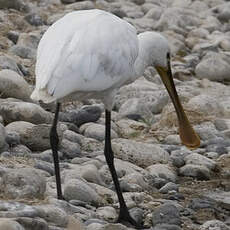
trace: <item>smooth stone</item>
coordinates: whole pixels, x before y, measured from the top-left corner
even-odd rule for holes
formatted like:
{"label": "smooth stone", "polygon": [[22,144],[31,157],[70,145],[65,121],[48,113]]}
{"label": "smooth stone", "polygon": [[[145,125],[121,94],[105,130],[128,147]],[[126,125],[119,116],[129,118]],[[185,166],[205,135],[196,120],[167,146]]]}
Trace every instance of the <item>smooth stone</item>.
{"label": "smooth stone", "polygon": [[230,230],[230,227],[229,227],[224,223],[218,220],[211,220],[207,221],[199,227],[199,230],[211,230],[209,229],[218,230]]}
{"label": "smooth stone", "polygon": [[25,198],[29,199],[33,198],[43,199],[46,188],[46,182],[44,176],[42,175],[40,170],[38,170],[31,168],[20,168],[18,169],[12,169],[6,172],[3,176],[1,182],[2,191],[5,197],[7,197],[10,199],[21,199]]}
{"label": "smooth stone", "polygon": [[72,216],[70,217],[69,218],[67,228],[67,230],[86,230],[86,229],[83,224],[81,220],[80,222],[80,220],[75,218]]}
{"label": "smooth stone", "polygon": [[153,226],[160,224],[169,224],[181,226],[181,222],[180,213],[178,209],[175,205],[166,203],[155,209],[152,215],[152,220]]}
{"label": "smooth stone", "polygon": [[216,120],[215,118],[214,124],[217,130],[219,131],[223,131],[229,129],[230,129],[230,119],[218,118]]}
{"label": "smooth stone", "polygon": [[[17,132],[20,136],[21,143],[25,145],[30,149],[33,151],[43,151],[49,149],[50,149],[50,137],[49,132],[50,134],[51,125],[45,124],[35,125],[31,123],[23,121],[16,121],[11,123],[6,126],[6,132]],[[58,126],[57,130],[59,138],[60,143],[62,139],[62,131]]]}
{"label": "smooth stone", "polygon": [[4,126],[1,124],[0,125],[0,152],[3,150],[6,145],[6,134]]}
{"label": "smooth stone", "polygon": [[54,174],[54,168],[53,164],[50,163],[45,161],[37,160],[36,160],[33,167],[37,169],[44,170],[42,171],[48,172],[52,177]]}
{"label": "smooth stone", "polygon": [[177,167],[178,168],[179,168],[185,165],[185,157],[189,155],[190,153],[191,155],[191,151],[190,151],[186,149],[185,150],[181,149],[182,150],[176,150],[172,151],[170,155],[170,159],[172,162],[173,166]]}
{"label": "smooth stone", "polygon": [[60,1],[64,4],[70,4],[76,2],[76,0],[62,0]]}
{"label": "smooth stone", "polygon": [[34,26],[40,26],[44,24],[44,22],[41,16],[35,12],[34,12],[27,14],[24,18],[28,23]]}
{"label": "smooth stone", "polygon": [[230,116],[230,102],[229,101],[230,97],[226,97],[228,98],[225,98],[225,100],[220,102],[221,107],[222,105],[223,111],[223,116],[227,118]]}
{"label": "smooth stone", "polygon": [[182,230],[179,226],[175,225],[167,224],[158,224],[160,225],[156,225],[152,230]]}
{"label": "smooth stone", "polygon": [[219,101],[213,96],[205,94],[201,94],[192,98],[191,98],[187,104],[188,107],[193,108],[193,110],[201,112],[205,115],[208,116],[214,115],[217,116],[222,116],[223,110],[223,109]]}
{"label": "smooth stone", "polygon": [[[8,132],[6,135],[5,140],[9,145],[11,147],[15,146],[20,144],[20,137],[18,133],[16,132]],[[1,142],[1,137],[3,137],[3,135],[0,135],[1,136],[0,139],[0,144]],[[1,128],[1,124],[0,126]],[[1,143],[0,145],[1,146]],[[1,147],[0,148],[1,150]]]}
{"label": "smooth stone", "polygon": [[215,125],[211,122],[204,122],[198,125],[194,125],[194,128],[197,134],[199,135],[200,139],[206,141],[210,139],[216,138],[218,134],[218,132],[215,127]]}
{"label": "smooth stone", "polygon": [[147,104],[146,104],[144,99],[134,98],[130,98],[132,99],[128,99],[125,103],[123,103],[119,110],[119,113],[121,117],[128,117],[134,114],[140,116],[140,120],[151,122],[153,119],[153,115]]}
{"label": "smooth stone", "polygon": [[180,136],[176,134],[172,135],[168,135],[165,139],[164,141],[166,144],[173,145],[179,145],[181,143]]}
{"label": "smooth stone", "polygon": [[80,145],[82,145],[82,141],[84,138],[85,137],[73,131],[69,130],[65,130],[63,134],[63,139],[66,139],[72,142],[77,143]]}
{"label": "smooth stone", "polygon": [[185,160],[186,164],[201,165],[206,166],[208,169],[213,170],[215,169],[217,165],[216,166],[216,162],[200,154],[196,153],[193,153],[185,157]]}
{"label": "smooth stone", "polygon": [[80,156],[81,152],[80,145],[77,143],[70,141],[66,139],[63,139],[60,145],[59,151],[63,153],[64,157],[64,158],[71,159],[75,158],[76,157]]}
{"label": "smooth stone", "polygon": [[8,69],[18,73],[18,74],[23,75],[23,74],[19,66],[16,62],[11,56],[7,55],[0,55],[0,65],[1,69]]}
{"label": "smooth stone", "polygon": [[164,193],[162,194],[166,194],[170,192],[171,191],[178,191],[179,187],[179,185],[172,182],[168,182],[168,183],[164,185],[164,186],[160,188],[159,192]]}
{"label": "smooth stone", "polygon": [[[210,80],[216,81],[220,81],[227,80],[229,75],[230,69],[229,63],[225,60],[226,58],[224,54],[213,52],[209,52],[203,57],[200,63],[196,66],[195,71],[197,78],[202,79],[206,78]],[[218,66],[218,68],[215,67]]]}
{"label": "smooth stone", "polygon": [[91,1],[84,1],[80,2],[76,2],[71,4],[66,5],[65,9],[66,8],[68,10],[87,10],[94,9],[95,7],[93,2]]}
{"label": "smooth stone", "polygon": [[73,110],[69,111],[66,113],[60,113],[60,121],[64,121],[73,123],[78,126],[80,126],[84,124],[84,123],[95,122],[100,118],[102,112],[100,107],[95,105],[87,105],[89,106],[84,106],[79,110]]}
{"label": "smooth stone", "polygon": [[38,216],[46,221],[50,224],[51,223],[55,224],[57,226],[62,227],[66,227],[66,226],[68,222],[68,214],[61,208],[51,204],[42,204],[36,207],[36,208],[39,214]]}
{"label": "smooth stone", "polygon": [[112,142],[112,148],[116,157],[126,161],[129,161],[139,166],[146,167],[155,163],[167,163],[169,159],[169,154],[160,147],[157,145],[138,142],[132,140],[117,138],[119,139],[113,139]]}
{"label": "smooth stone", "polygon": [[98,218],[99,216],[99,218],[109,222],[112,223],[110,222],[114,223],[117,220],[118,216],[117,212],[116,211],[113,207],[107,206],[103,207],[101,207],[96,210],[96,214]]}
{"label": "smooth stone", "polygon": [[165,185],[168,182],[173,182],[175,183],[177,179],[177,174],[175,170],[169,166],[165,164],[155,164],[146,168],[147,172],[148,171],[151,176],[164,179],[166,181]]}
{"label": "smooth stone", "polygon": [[0,229],[3,230],[25,230],[22,225],[21,225],[16,221],[9,219],[5,219],[7,218],[1,219],[0,217]]}
{"label": "smooth stone", "polygon": [[35,59],[36,57],[36,51],[33,49],[29,47],[19,45],[15,45],[13,46],[9,49],[10,53],[11,53],[20,57],[24,59]]}
{"label": "smooth stone", "polygon": [[116,121],[116,124],[118,128],[118,133],[119,133],[121,137],[125,138],[130,139],[138,137],[142,134],[142,132],[147,126],[144,122],[140,122],[135,120],[130,120],[134,118],[135,117],[128,117],[131,119],[123,119]]}
{"label": "smooth stone", "polygon": [[[89,126],[85,129],[84,133],[84,137],[85,136],[89,138],[93,138],[99,141],[104,141],[105,139],[105,126],[100,124],[90,124],[92,125],[87,125]],[[116,132],[112,129],[111,130],[111,139],[118,138],[118,136]]]}
{"label": "smooth stone", "polygon": [[16,221],[22,225],[27,230],[27,229],[40,230],[50,230],[48,226],[48,223],[43,219],[37,217],[33,218],[25,217],[20,217],[16,218]]}
{"label": "smooth stone", "polygon": [[41,37],[40,33],[36,32],[32,32],[28,33],[20,33],[17,43],[17,45],[19,45],[31,48],[32,49],[37,49],[39,41],[40,41],[40,35]]}
{"label": "smooth stone", "polygon": [[27,11],[28,9],[28,8],[22,0],[12,0],[10,1],[0,0],[0,9],[12,9],[10,8],[20,11]]}
{"label": "smooth stone", "polygon": [[101,200],[101,199],[95,190],[85,182],[83,180],[77,179],[71,179],[73,180],[68,180],[68,183],[65,184],[64,191],[64,196],[66,200],[79,200],[84,201],[97,206],[100,204]]}
{"label": "smooth stone", "polygon": [[210,171],[207,167],[202,165],[186,164],[185,166],[181,167],[179,171],[180,175],[184,176],[191,177],[195,178],[199,180],[209,180],[211,177]]}
{"label": "smooth stone", "polygon": [[6,98],[11,97],[19,99],[26,101],[31,101],[30,97],[31,91],[31,89],[29,85],[24,79],[24,78],[14,71],[9,69],[5,69],[0,71],[0,88],[1,98]]}
{"label": "smooth stone", "polygon": [[26,157],[30,157],[32,153],[30,149],[24,145],[20,144],[12,147],[11,148],[11,155],[16,156]]}
{"label": "smooth stone", "polygon": [[0,105],[0,113],[2,116],[6,124],[16,121],[23,121],[30,122],[34,124],[50,123],[52,121],[53,117],[51,113],[46,111],[38,105],[32,103],[26,102],[2,102]]}

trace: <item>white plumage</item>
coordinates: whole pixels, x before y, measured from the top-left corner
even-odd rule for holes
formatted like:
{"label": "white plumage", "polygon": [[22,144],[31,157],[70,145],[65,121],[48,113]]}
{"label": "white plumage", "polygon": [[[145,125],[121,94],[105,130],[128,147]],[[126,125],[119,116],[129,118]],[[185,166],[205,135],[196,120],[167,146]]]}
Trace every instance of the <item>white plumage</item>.
{"label": "white plumage", "polygon": [[[161,61],[165,61],[164,65],[166,66],[166,53],[169,49],[166,39],[159,34],[152,32],[141,33],[138,37],[136,30],[132,25],[110,13],[100,10],[87,10],[69,13],[52,25],[44,34],[39,44],[37,53],[36,74],[36,87],[31,97],[35,100],[41,100],[47,103],[57,100],[81,100],[87,98],[100,98],[108,109],[111,110],[113,98],[118,88],[125,84],[132,82],[143,73],[144,69],[158,59]],[[152,44],[156,44],[156,47],[148,47]],[[159,41],[154,43],[154,38]],[[148,63],[151,59],[152,63]]]}

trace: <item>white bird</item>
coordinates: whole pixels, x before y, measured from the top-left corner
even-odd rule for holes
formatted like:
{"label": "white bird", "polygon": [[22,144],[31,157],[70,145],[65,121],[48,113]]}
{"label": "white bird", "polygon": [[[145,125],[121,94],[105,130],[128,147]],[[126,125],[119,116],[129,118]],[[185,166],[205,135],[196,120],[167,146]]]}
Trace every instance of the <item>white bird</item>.
{"label": "white bird", "polygon": [[135,221],[130,215],[122,194],[114,165],[114,158],[111,146],[110,130],[111,116],[111,111],[113,106],[114,98],[119,88],[124,85],[132,82],[143,74],[144,70],[149,66],[154,66],[161,77],[171,98],[177,112],[179,124],[179,131],[182,142],[190,148],[195,148],[199,146],[200,142],[199,138],[191,126],[184,112],[178,97],[173,81],[170,64],[170,51],[168,42],[161,34],[154,32],[145,32],[138,35],[136,29],[129,23],[110,13],[100,10],[95,9],[73,12],[69,13],[49,27],[42,37],[38,47],[36,67],[36,86],[30,98],[47,103],[57,101],[57,106],[53,123],[50,134],[51,147],[53,152],[57,189],[57,197],[63,200],[61,186],[58,157],[57,153],[58,143],[58,138],[56,128],[60,103],[63,101],[81,100],[91,98],[101,99],[105,106],[105,145],[104,154],[114,182],[120,205],[119,221],[127,221],[139,228],[143,227]]}

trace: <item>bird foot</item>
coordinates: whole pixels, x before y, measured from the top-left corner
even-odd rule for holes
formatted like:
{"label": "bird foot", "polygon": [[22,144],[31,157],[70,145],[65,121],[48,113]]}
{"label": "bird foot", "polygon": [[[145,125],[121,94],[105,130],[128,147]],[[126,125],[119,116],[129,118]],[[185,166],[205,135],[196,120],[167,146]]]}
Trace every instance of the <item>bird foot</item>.
{"label": "bird foot", "polygon": [[128,211],[129,210],[122,210],[124,211],[120,211],[120,212],[117,222],[123,223],[127,223],[127,222],[134,226],[137,229],[145,229],[145,227],[141,224],[136,222],[130,215]]}

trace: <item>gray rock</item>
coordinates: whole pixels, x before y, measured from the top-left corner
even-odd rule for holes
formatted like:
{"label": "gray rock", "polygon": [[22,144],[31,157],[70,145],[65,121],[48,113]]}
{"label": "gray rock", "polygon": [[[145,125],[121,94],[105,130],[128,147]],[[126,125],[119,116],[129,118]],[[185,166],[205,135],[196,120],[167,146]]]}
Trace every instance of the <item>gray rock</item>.
{"label": "gray rock", "polygon": [[206,17],[202,22],[201,28],[203,28],[209,31],[210,32],[216,31],[216,30],[218,31],[221,26],[221,25],[220,21],[215,17],[210,15]]}
{"label": "gray rock", "polygon": [[51,163],[39,160],[35,160],[34,166],[33,167],[37,169],[44,170],[42,171],[48,172],[52,177],[54,174],[54,167],[52,163],[51,165]]}
{"label": "gray rock", "polygon": [[202,165],[207,167],[208,169],[213,170],[215,169],[217,165],[216,166],[216,162],[200,154],[196,153],[193,153],[185,157],[185,160],[186,164]]}
{"label": "gray rock", "polygon": [[0,152],[3,150],[6,144],[6,134],[4,126],[1,124],[0,125]]}
{"label": "gray rock", "polygon": [[[100,124],[93,124],[93,123],[90,125],[88,125],[84,132],[84,135],[89,138],[93,138],[99,141],[104,141],[105,139],[105,126]],[[114,130],[112,128],[111,130],[111,139],[117,138],[118,136]]]}
{"label": "gray rock", "polygon": [[[9,132],[15,132],[19,133],[21,141],[21,143],[25,145],[29,148],[34,151],[41,151],[45,150],[50,149],[50,137],[49,132],[50,134],[51,125],[46,124],[36,125],[33,124],[28,122],[21,121],[17,121],[11,123],[6,126],[6,131]],[[59,127],[58,129],[59,143],[61,143],[62,137],[62,131]]]}
{"label": "gray rock", "polygon": [[156,225],[152,230],[182,230],[179,226],[175,225],[167,224],[158,224],[160,225]]}
{"label": "gray rock", "polygon": [[16,217],[16,221],[22,225],[26,230],[28,229],[29,230],[29,229],[38,230],[50,230],[47,223],[44,219],[38,218],[21,217],[18,217],[17,219]]}
{"label": "gray rock", "polygon": [[180,214],[180,213],[178,209],[175,205],[166,203],[155,209],[152,215],[152,220],[153,226],[160,224],[166,224],[175,225],[179,225],[179,227],[181,223]]}
{"label": "gray rock", "polygon": [[82,145],[82,141],[84,138],[85,137],[75,132],[70,130],[66,130],[65,132],[64,130],[63,137],[64,138],[72,142],[77,143],[80,145]]}
{"label": "gray rock", "polygon": [[218,220],[210,220],[208,221],[207,221],[199,227],[199,230],[211,230],[209,229],[218,230],[230,230],[230,228],[224,223]]}
{"label": "gray rock", "polygon": [[177,179],[177,175],[173,168],[165,164],[155,164],[146,168],[146,169],[150,174],[151,176],[161,178],[167,181],[165,182],[173,182],[175,183]]}
{"label": "gray rock", "polygon": [[60,1],[64,4],[70,4],[76,2],[76,0],[62,0]]}
{"label": "gray rock", "polygon": [[189,26],[198,26],[200,23],[199,17],[197,17],[197,15],[192,10],[178,7],[173,7],[171,8],[167,8],[162,14],[158,22],[157,23],[156,28],[161,31],[167,30],[169,29],[174,30],[175,28],[179,28],[183,29]]}
{"label": "gray rock", "polygon": [[204,122],[198,125],[195,125],[194,128],[196,131],[196,132],[199,136],[201,140],[206,140],[204,141],[211,139],[216,138],[216,137],[218,134],[218,132],[215,127],[213,123],[211,122]]}
{"label": "gray rock", "polygon": [[[66,227],[66,226],[68,222],[68,217],[67,213],[63,209],[51,204],[44,204],[36,207],[38,213],[37,217],[38,216],[43,219],[47,221],[47,222],[60,227]],[[48,229],[50,230],[50,228]]]}
{"label": "gray rock", "polygon": [[91,1],[83,1],[81,2],[77,2],[70,4],[66,5],[66,9],[71,10],[85,10],[94,9],[95,7],[93,2]]}
{"label": "gray rock", "polygon": [[31,89],[28,83],[19,75],[14,71],[5,69],[0,71],[0,90],[1,98],[13,97],[14,98],[21,99],[25,101],[31,101],[30,99]]}
{"label": "gray rock", "polygon": [[210,52],[204,56],[201,61],[196,67],[195,71],[196,75],[199,79],[203,79],[206,78],[210,80],[216,81],[220,81],[228,79],[228,73],[230,72],[230,68],[229,64],[226,60],[225,55],[224,55],[220,53]]}
{"label": "gray rock", "polygon": [[60,146],[60,152],[62,152],[65,158],[72,159],[75,157],[79,156],[81,153],[80,145],[77,143],[72,142],[66,139],[63,139]]}
{"label": "gray rock", "polygon": [[6,141],[9,145],[9,146],[13,147],[11,146],[19,145],[20,143],[20,137],[18,133],[14,132],[8,132],[6,136]]}
{"label": "gray rock", "polygon": [[39,41],[40,41],[40,35],[41,37],[40,33],[36,32],[31,32],[29,33],[20,33],[17,43],[17,45],[28,47],[34,50],[37,49]]}
{"label": "gray rock", "polygon": [[10,8],[21,11],[28,11],[28,7],[26,7],[26,6],[22,0],[12,0],[10,1],[0,0],[0,9],[10,9]]}
{"label": "gray rock", "polygon": [[0,229],[3,230],[25,230],[19,223],[13,220],[9,219],[3,219],[1,220],[0,218]]}
{"label": "gray rock", "polygon": [[119,112],[122,118],[123,117],[129,117],[133,115],[139,116],[141,120],[143,120],[151,122],[153,119],[153,115],[148,106],[143,99],[136,98],[132,98],[130,99],[129,99],[120,107]]}
{"label": "gray rock", "polygon": [[181,142],[180,137],[180,136],[175,134],[173,135],[169,135],[165,138],[164,143],[171,145],[180,145]]}
{"label": "gray rock", "polygon": [[40,26],[44,24],[42,17],[38,14],[34,12],[28,14],[24,17],[26,21],[30,24],[34,26]]}
{"label": "gray rock", "polygon": [[217,130],[222,131],[229,129],[230,129],[230,119],[217,118],[214,122],[214,124]]}
{"label": "gray rock", "polygon": [[138,142],[132,140],[128,140],[119,138],[117,139],[112,140],[112,148],[116,157],[121,159],[124,160],[129,161],[139,166],[146,167],[155,163],[167,163],[169,159],[169,154],[160,147],[156,145]]}
{"label": "gray rock", "polygon": [[29,47],[19,45],[15,45],[11,47],[9,51],[13,54],[25,59],[35,59],[36,57],[36,51]]}
{"label": "gray rock", "polygon": [[20,145],[18,145],[11,147],[11,155],[15,156],[24,157],[30,157],[32,152],[30,151],[32,150],[28,149],[25,145],[18,144]]}
{"label": "gray rock", "polygon": [[44,193],[46,189],[46,182],[44,177],[39,170],[38,170],[31,168],[21,168],[17,169],[12,169],[6,172],[3,176],[1,182],[1,189],[4,196],[9,198],[10,199],[18,199],[25,198],[29,199],[33,198],[43,199],[44,197]]}
{"label": "gray rock", "polygon": [[118,216],[117,212],[116,211],[113,207],[107,206],[103,207],[101,207],[96,210],[96,213],[97,217],[106,221],[114,223],[117,220]]}
{"label": "gray rock", "polygon": [[229,97],[226,97],[228,98],[224,98],[226,99],[220,102],[220,103],[223,109],[223,113],[224,117],[228,118],[230,114],[230,106]]}
{"label": "gray rock", "polygon": [[179,171],[181,176],[186,176],[195,178],[199,180],[209,180],[211,177],[210,171],[206,166],[190,164],[186,164],[185,166],[181,167]]}
{"label": "gray rock", "polygon": [[170,159],[171,160],[173,165],[178,168],[183,167],[181,166],[185,165],[185,157],[189,155],[191,152],[189,150],[185,149],[183,150],[175,150],[171,152]]}
{"label": "gray rock", "polygon": [[98,206],[102,200],[99,196],[94,189],[85,182],[83,180],[77,179],[71,179],[73,180],[68,180],[68,183],[65,184],[64,191],[64,196],[66,200],[79,200],[87,202],[92,204]]}
{"label": "gray rock", "polygon": [[93,106],[84,106],[79,110],[73,110],[66,113],[60,113],[60,120],[63,121],[74,123],[75,125],[80,126],[84,124],[84,123],[93,122],[97,121],[100,117],[101,115],[101,110],[99,106],[91,105]]}
{"label": "gray rock", "polygon": [[9,69],[14,71],[21,75],[23,75],[20,69],[15,60],[10,57],[11,56],[5,55],[0,55],[0,68],[3,69]]}
{"label": "gray rock", "polygon": [[0,114],[3,118],[5,123],[7,124],[16,121],[23,121],[30,122],[34,124],[51,123],[53,117],[51,113],[46,111],[38,105],[32,103],[24,102],[2,102],[0,106]]}
{"label": "gray rock", "polygon": [[172,182],[169,182],[162,187],[160,187],[162,188],[158,191],[162,193],[167,193],[173,190],[174,191],[178,191],[179,187],[179,185]]}
{"label": "gray rock", "polygon": [[193,108],[193,110],[202,112],[205,115],[209,115],[207,116],[214,115],[221,116],[223,112],[223,109],[218,100],[213,96],[212,96],[205,94],[201,94],[199,95],[194,97],[190,99],[187,105],[189,106],[187,107]]}

